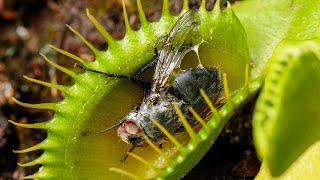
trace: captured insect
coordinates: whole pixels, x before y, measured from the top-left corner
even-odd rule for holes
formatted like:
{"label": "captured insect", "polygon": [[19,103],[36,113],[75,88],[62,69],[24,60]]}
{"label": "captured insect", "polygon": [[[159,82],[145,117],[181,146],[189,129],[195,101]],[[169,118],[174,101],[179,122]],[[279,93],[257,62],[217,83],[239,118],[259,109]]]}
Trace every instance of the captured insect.
{"label": "captured insect", "polygon": [[[152,123],[151,118],[156,120],[173,135],[184,130],[183,125],[173,107],[173,102],[179,107],[187,118],[188,122],[193,126],[197,123],[196,119],[191,116],[188,110],[188,106],[192,106],[200,115],[205,117],[210,113],[209,109],[200,93],[200,89],[203,89],[214,103],[217,99],[221,89],[220,71],[218,67],[212,68],[204,68],[199,59],[199,67],[185,70],[179,70],[183,57],[189,52],[196,49],[202,41],[199,37],[200,19],[196,10],[190,10],[182,15],[174,25],[168,34],[158,39],[156,43],[156,49],[159,53],[156,59],[142,70],[143,71],[152,64],[156,64],[155,70],[149,93],[143,100],[142,104],[130,112],[121,120],[115,125],[98,133],[102,133],[114,128],[118,127],[117,133],[121,140],[128,144],[132,144],[134,147],[147,145],[143,135],[147,136],[156,143],[160,144],[164,141],[165,137],[162,131],[158,129],[156,125]],[[117,75],[100,72],[79,66],[86,70],[105,74],[107,77],[125,78],[141,85],[146,83],[137,77],[141,72],[137,75],[132,77],[121,75]]]}

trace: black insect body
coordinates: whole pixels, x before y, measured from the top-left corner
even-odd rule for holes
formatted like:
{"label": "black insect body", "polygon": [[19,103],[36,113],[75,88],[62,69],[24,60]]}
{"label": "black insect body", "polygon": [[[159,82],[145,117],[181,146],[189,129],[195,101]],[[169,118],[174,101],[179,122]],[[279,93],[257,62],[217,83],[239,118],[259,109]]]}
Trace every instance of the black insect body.
{"label": "black insect body", "polygon": [[162,124],[170,133],[175,133],[180,132],[184,129],[182,123],[179,119],[171,103],[176,103],[181,109],[184,114],[191,125],[196,125],[196,120],[188,113],[188,106],[191,106],[204,117],[208,115],[210,111],[209,111],[207,106],[199,91],[200,88],[205,90],[211,100],[215,101],[219,94],[221,88],[220,83],[220,72],[218,68],[211,69],[201,68],[196,68],[194,69],[186,70],[182,73],[176,76],[170,88],[158,93],[152,93],[146,97],[138,110],[133,110],[123,119],[125,119],[118,129],[118,134],[123,141],[129,144],[138,145],[146,144],[143,138],[144,133],[146,135],[155,142],[160,143],[163,141],[164,137],[163,133],[154,125],[150,119],[152,117]]}
{"label": "black insect body", "polygon": [[[178,99],[182,100],[187,104],[192,106],[196,111],[204,113],[204,108],[207,107],[206,103],[200,93],[200,88],[205,90],[205,91],[211,100],[214,101],[218,98],[220,91],[221,87],[220,82],[220,72],[219,68],[196,68],[192,69],[186,70],[176,76],[172,84],[172,92]],[[207,117],[207,113],[202,116]]]}
{"label": "black insect body", "polygon": [[[121,120],[115,125],[98,133],[102,133],[114,128],[118,127],[117,133],[121,140],[136,147],[145,145],[144,134],[156,143],[161,144],[164,139],[164,135],[151,120],[152,118],[158,121],[168,132],[173,134],[184,130],[183,125],[173,107],[173,102],[179,107],[187,118],[192,127],[196,124],[196,120],[190,114],[188,110],[188,106],[192,106],[202,117],[206,117],[210,113],[209,109],[200,93],[200,89],[204,89],[211,101],[215,102],[220,92],[221,87],[220,76],[220,72],[219,68],[204,68],[200,62],[197,68],[190,69],[181,71],[173,76],[173,71],[180,68],[181,61],[185,54],[193,50],[196,50],[203,41],[199,35],[200,19],[196,10],[190,10],[181,16],[167,35],[157,40],[156,44],[159,55],[155,61],[156,65],[150,92],[144,99],[141,105],[130,112]],[[145,82],[140,80],[137,76],[142,72],[133,77],[111,74],[97,71],[78,66],[86,70],[103,74],[108,77],[123,78],[131,80],[133,82],[145,84]],[[150,65],[149,63],[143,70]]]}
{"label": "black insect body", "polygon": [[192,10],[182,15],[163,41],[163,44],[159,52],[151,89],[150,94],[145,97],[139,109],[135,109],[128,113],[126,117],[118,123],[119,127],[117,132],[119,137],[125,142],[137,146],[146,144],[143,135],[147,136],[155,142],[160,144],[164,139],[164,135],[150,119],[153,118],[159,122],[167,130],[171,133],[181,132],[184,128],[175,111],[172,104],[174,103],[178,105],[191,125],[195,125],[196,121],[188,112],[188,106],[194,107],[196,111],[203,115],[207,115],[209,112],[208,108],[204,100],[200,94],[200,88],[205,90],[208,94],[212,101],[216,101],[221,88],[220,83],[220,72],[218,68],[206,69],[200,64],[198,68],[185,70],[174,77],[171,77],[172,72],[180,67],[181,61],[187,52],[192,51],[196,42],[201,43],[192,34],[198,35],[200,21],[196,11]]}

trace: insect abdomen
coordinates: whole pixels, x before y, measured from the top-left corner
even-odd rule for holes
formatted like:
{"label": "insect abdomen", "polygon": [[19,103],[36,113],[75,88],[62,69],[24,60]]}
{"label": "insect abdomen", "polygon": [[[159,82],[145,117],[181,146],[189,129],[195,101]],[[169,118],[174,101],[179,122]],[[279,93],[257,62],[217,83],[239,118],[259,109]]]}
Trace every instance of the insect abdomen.
{"label": "insect abdomen", "polygon": [[208,95],[213,102],[215,102],[219,94],[220,86],[220,73],[218,68],[209,69],[205,68],[196,68],[192,69],[186,70],[185,71],[177,75],[174,80],[173,83],[172,87],[173,93],[178,99],[182,100],[186,103],[191,105],[200,104],[203,99],[201,95],[200,94],[200,89],[204,89],[204,90]]}

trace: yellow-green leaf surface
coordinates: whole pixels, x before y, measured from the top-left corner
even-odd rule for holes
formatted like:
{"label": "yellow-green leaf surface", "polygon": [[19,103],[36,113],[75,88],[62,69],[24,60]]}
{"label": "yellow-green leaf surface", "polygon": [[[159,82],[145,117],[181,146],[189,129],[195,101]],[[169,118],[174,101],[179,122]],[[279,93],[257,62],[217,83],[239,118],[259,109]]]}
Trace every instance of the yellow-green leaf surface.
{"label": "yellow-green leaf surface", "polygon": [[[292,1],[279,0],[267,1],[249,0],[236,3],[235,10],[236,16],[229,5],[225,10],[220,10],[220,4],[216,4],[212,11],[206,11],[203,2],[198,12],[201,20],[199,36],[204,40],[199,49],[200,60],[207,67],[219,66],[222,72],[227,74],[229,83],[224,79],[224,88],[226,92],[229,86],[232,94],[226,93],[228,101],[209,122],[200,129],[195,142],[189,140],[189,135],[185,132],[175,137],[181,143],[182,149],[171,143],[164,143],[161,150],[170,160],[165,159],[163,155],[157,153],[149,146],[135,149],[134,154],[143,158],[142,163],[137,156],[131,156],[124,162],[120,162],[130,147],[121,141],[114,130],[98,136],[97,132],[113,125],[126,115],[135,105],[139,105],[144,97],[141,89],[129,81],[110,78],[93,72],[76,73],[54,64],[45,58],[51,64],[71,76],[75,84],[67,87],[37,82],[44,85],[57,88],[65,93],[65,98],[59,102],[44,104],[33,105],[16,102],[26,107],[55,110],[54,118],[45,123],[28,125],[16,124],[22,127],[47,129],[48,134],[47,139],[35,146],[18,152],[27,152],[39,149],[44,149],[44,153],[37,159],[21,166],[42,165],[39,172],[26,178],[45,179],[105,179],[128,178],[124,174],[131,177],[149,178],[153,177],[174,179],[178,179],[188,172],[201,158],[210,147],[228,119],[237,107],[242,104],[258,91],[263,79],[261,75],[266,63],[278,43],[286,38],[297,39],[311,38],[319,33],[319,2],[299,0]],[[95,62],[87,62],[79,58],[57,49],[60,52],[78,61],[88,68],[110,73],[129,75],[133,75],[148,63],[155,58],[153,47],[156,39],[168,32],[181,14],[173,17],[168,11],[168,1],[163,0],[164,7],[160,20],[152,23],[146,21],[140,1],[137,1],[141,25],[141,29],[134,31],[130,28],[125,10],[126,36],[120,41],[114,40],[101,26],[93,16],[88,13],[89,18],[91,19],[108,43],[108,51],[100,51],[96,49],[72,28],[70,29],[80,36],[96,56]],[[195,67],[196,57],[193,53],[187,55],[183,67]],[[245,75],[245,66],[252,63],[253,77],[260,77],[255,81],[249,81],[249,77]],[[188,10],[185,0],[183,12]],[[117,170],[120,174],[113,172]]]}
{"label": "yellow-green leaf surface", "polygon": [[242,2],[237,2],[233,8],[237,16],[244,27],[247,34],[248,42],[252,60],[255,65],[253,71],[253,76],[259,76],[264,69],[265,65],[272,55],[273,52],[276,47],[281,41],[286,39],[297,40],[304,40],[314,38],[320,35],[320,2],[312,0],[247,0]]}
{"label": "yellow-green leaf surface", "polygon": [[[268,68],[268,73],[266,77],[265,84],[259,97],[254,114],[253,131],[255,143],[258,153],[270,170],[270,173],[274,176],[279,176],[287,170],[290,166],[294,166],[296,170],[289,169],[284,177],[294,176],[288,172],[294,172],[293,174],[301,176],[301,178],[305,178],[303,172],[310,170],[310,175],[314,175],[319,178],[319,172],[314,171],[320,166],[319,153],[312,152],[303,155],[301,154],[315,143],[320,141],[320,103],[319,105],[320,93],[320,38],[301,42],[283,42],[276,50],[270,61]],[[308,163],[305,159],[312,158],[310,153],[316,158]],[[317,147],[313,147],[313,149],[319,149],[319,142]],[[297,160],[299,157],[304,160]]]}
{"label": "yellow-green leaf surface", "polygon": [[288,170],[278,177],[273,177],[270,173],[270,171],[267,165],[266,161],[263,162],[259,173],[256,177],[255,180],[271,180],[269,179],[278,180],[299,179],[314,180],[318,180],[320,176],[320,166],[319,162],[320,158],[320,143],[319,141],[312,145],[301,155],[299,157],[288,169]]}
{"label": "yellow-green leaf surface", "polygon": [[[277,73],[270,74],[270,72],[278,72],[282,65],[266,67],[270,58],[282,53],[285,54],[288,52],[281,52],[289,49],[281,49],[286,44],[278,45],[285,40],[305,40],[314,38],[320,35],[320,1],[292,0],[272,0],[268,1],[248,0],[241,3],[237,3],[234,7],[235,12],[243,25],[247,34],[250,52],[254,65],[252,73],[253,77],[261,75],[261,72],[268,73],[268,77],[273,78],[274,82],[267,85],[268,79],[266,83],[267,88],[260,95],[259,99],[265,99],[265,102],[257,103],[257,107],[255,113],[255,124],[253,128],[254,132],[255,143],[259,156],[265,158],[273,175],[279,175],[285,171],[303,151],[316,141],[318,135],[313,131],[320,131],[316,124],[320,121],[315,121],[317,115],[313,113],[319,106],[315,101],[317,98],[316,93],[312,94],[314,87],[308,87],[301,83],[310,83],[317,79],[308,77],[310,71],[314,72],[318,71],[311,62],[302,60],[295,65],[307,74],[302,74],[291,72],[290,78],[279,75],[275,76]],[[304,47],[307,43],[291,49],[291,53],[293,56],[304,51]],[[301,121],[297,121],[293,123],[281,120],[293,117],[295,118],[300,117]],[[273,83],[286,81],[293,83],[279,87]],[[309,118],[313,117],[313,122],[302,122],[302,120]],[[275,96],[276,89],[282,92],[281,97]],[[263,117],[259,116],[259,110],[264,112]],[[310,166],[297,166],[307,168],[316,164],[310,164]],[[279,106],[273,106],[272,102],[276,102]],[[277,116],[276,120],[267,118]],[[291,58],[286,57],[289,65]],[[300,102],[297,98],[306,98]],[[284,100],[288,100],[287,104],[283,104]],[[308,133],[303,135],[307,128]],[[274,53],[276,46],[278,50]],[[305,81],[300,79],[305,77]],[[314,47],[308,50],[314,50]],[[308,102],[314,102],[312,105]],[[298,87],[301,89],[293,89]],[[289,93],[295,93],[294,95]]]}
{"label": "yellow-green leaf surface", "polygon": [[[15,152],[23,153],[43,148],[44,153],[38,158],[21,166],[43,165],[38,172],[25,178],[44,179],[107,179],[128,178],[123,173],[131,177],[150,178],[161,174],[162,179],[168,176],[172,178],[180,178],[185,174],[196,164],[209,148],[236,107],[247,98],[258,90],[261,79],[257,84],[253,83],[250,87],[240,93],[232,99],[233,103],[224,107],[220,113],[222,120],[217,122],[213,120],[209,129],[215,133],[208,134],[207,130],[199,136],[200,140],[207,140],[207,136],[211,136],[210,141],[204,141],[204,146],[190,149],[189,146],[183,150],[168,142],[162,144],[162,153],[169,157],[168,161],[160,154],[154,151],[151,146],[136,148],[125,162],[121,162],[130,146],[120,140],[115,129],[103,134],[96,133],[115,124],[121,119],[133,108],[142,102],[144,94],[140,88],[127,80],[106,77],[103,75],[91,72],[77,73],[57,65],[53,63],[43,55],[44,59],[57,68],[71,76],[74,81],[73,86],[60,86],[35,80],[31,81],[51,87],[58,87],[65,95],[64,99],[58,102],[32,105],[15,101],[20,105],[32,108],[51,109],[55,112],[54,118],[44,123],[27,125],[14,123],[22,127],[47,129],[48,134],[47,138],[37,145],[28,149]],[[171,15],[168,10],[168,2],[164,0],[164,6],[161,18],[156,22],[147,22],[139,0],[138,5],[141,27],[138,31],[133,31],[130,27],[125,10],[124,14],[126,25],[126,35],[121,41],[116,41],[106,32],[92,15],[88,12],[88,16],[96,26],[108,43],[108,51],[100,51],[96,49],[71,27],[68,28],[82,39],[93,52],[96,58],[94,62],[87,62],[60,49],[52,48],[78,61],[88,68],[104,72],[127,75],[133,75],[148,63],[155,58],[153,47],[156,39],[167,33],[182,13],[188,10],[185,0],[183,12],[177,16]],[[230,5],[222,11],[218,2],[212,11],[207,11],[203,3],[197,13],[201,20],[199,37],[204,40],[199,49],[199,53],[202,63],[207,67],[219,66],[222,72],[228,75],[229,84],[224,81],[227,90],[227,85],[238,91],[248,80],[245,76],[245,69],[250,60],[245,31],[231,9]],[[189,158],[181,165],[181,158],[171,161],[172,157],[179,155],[179,150],[195,157]],[[189,136],[185,133],[181,133],[176,137],[181,145],[188,144]],[[222,53],[215,58],[215,53],[203,55],[208,49],[218,50]],[[179,166],[175,171],[177,176],[172,176],[172,169]],[[197,63],[197,57],[193,60]],[[121,172],[120,174],[113,171]]]}

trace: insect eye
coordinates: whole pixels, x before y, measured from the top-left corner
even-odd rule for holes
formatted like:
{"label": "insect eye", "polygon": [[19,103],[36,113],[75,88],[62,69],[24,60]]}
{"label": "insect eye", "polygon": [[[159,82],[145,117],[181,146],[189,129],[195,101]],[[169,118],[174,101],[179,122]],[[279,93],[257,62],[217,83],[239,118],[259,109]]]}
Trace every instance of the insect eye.
{"label": "insect eye", "polygon": [[127,133],[132,134],[137,134],[141,133],[141,129],[140,127],[135,121],[131,120],[126,120],[124,123],[124,127]]}

